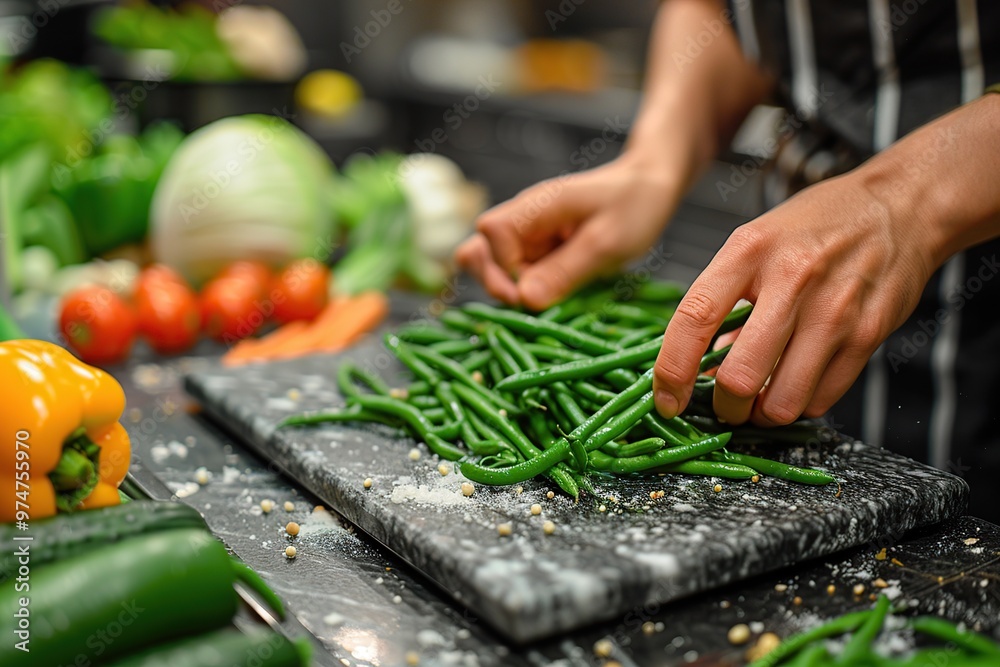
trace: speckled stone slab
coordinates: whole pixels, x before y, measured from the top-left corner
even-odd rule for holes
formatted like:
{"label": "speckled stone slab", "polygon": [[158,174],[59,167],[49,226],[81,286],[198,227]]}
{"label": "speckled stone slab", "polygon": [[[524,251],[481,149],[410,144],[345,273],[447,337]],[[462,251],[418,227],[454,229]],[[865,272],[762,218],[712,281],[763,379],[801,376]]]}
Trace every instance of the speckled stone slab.
{"label": "speckled stone slab", "polygon": [[[723,481],[717,493],[714,479],[672,476],[615,480],[599,485],[600,498],[585,498],[576,504],[560,494],[548,500],[544,483],[525,483],[522,489],[477,487],[471,498],[460,494],[461,475],[440,473],[439,462],[423,445],[379,425],[336,425],[276,430],[274,424],[287,415],[344,405],[332,377],[341,356],[318,356],[293,361],[231,369],[212,367],[189,374],[184,385],[208,412],[239,435],[282,472],[295,479],[514,641],[529,641],[618,616],[642,605],[661,603],[962,514],[968,490],[962,479],[858,442],[793,449],[768,448],[767,456],[823,467],[837,476],[842,487],[807,487],[765,477],[758,483]],[[401,371],[374,341],[348,352],[350,358],[382,368],[389,379]],[[547,519],[556,523],[556,533],[545,536],[542,526]],[[502,538],[496,526],[510,522],[513,534]],[[542,506],[541,516],[532,516],[530,509],[536,503]],[[665,491],[663,497],[651,499],[650,492]],[[374,482],[369,490],[362,486],[366,477]]]}

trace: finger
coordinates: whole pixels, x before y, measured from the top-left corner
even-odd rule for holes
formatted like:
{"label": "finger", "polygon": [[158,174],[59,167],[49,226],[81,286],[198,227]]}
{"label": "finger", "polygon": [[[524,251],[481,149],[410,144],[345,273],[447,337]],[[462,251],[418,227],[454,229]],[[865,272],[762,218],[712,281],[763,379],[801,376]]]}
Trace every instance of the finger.
{"label": "finger", "polygon": [[481,215],[477,221],[477,229],[487,238],[494,261],[510,275],[517,277],[525,263],[538,258],[537,254],[532,255],[532,246],[557,236],[565,228],[576,224],[590,213],[597,204],[595,188],[588,185],[589,179],[581,177],[568,179],[555,179],[540,183],[522,192],[512,199],[489,210]]}
{"label": "finger", "polygon": [[713,395],[713,409],[720,420],[736,425],[746,422],[750,417],[756,398],[774,369],[791,336],[796,320],[788,315],[792,311],[793,297],[771,291],[761,295],[740,335],[718,370]]}
{"label": "finger", "polygon": [[789,424],[800,417],[812,400],[821,378],[837,350],[839,342],[831,338],[828,333],[815,327],[810,330],[798,331],[794,333],[771,376],[770,380],[758,396],[750,419],[757,425],[767,427]]}
{"label": "finger", "polygon": [[494,260],[490,251],[488,241],[481,234],[476,234],[464,242],[456,251],[456,260],[461,267],[476,278],[492,296],[511,305],[519,303],[519,295],[517,287],[510,277]]}
{"label": "finger", "polygon": [[835,353],[829,364],[818,381],[816,390],[802,415],[808,418],[818,418],[827,413],[834,405],[852,386],[867,364],[873,350],[844,347]]}
{"label": "finger", "polygon": [[609,241],[604,235],[609,226],[602,223],[599,218],[584,223],[576,234],[539,261],[527,267],[518,283],[518,288],[521,302],[528,307],[537,310],[544,309],[568,296],[615,261],[617,256],[609,247]]}
{"label": "finger", "polygon": [[696,377],[701,356],[705,353],[718,327],[737,301],[749,291],[752,275],[721,251],[716,258],[696,280],[678,306],[666,329],[662,346],[654,368],[654,395],[656,407],[660,414],[669,418],[675,416],[686,407]]}

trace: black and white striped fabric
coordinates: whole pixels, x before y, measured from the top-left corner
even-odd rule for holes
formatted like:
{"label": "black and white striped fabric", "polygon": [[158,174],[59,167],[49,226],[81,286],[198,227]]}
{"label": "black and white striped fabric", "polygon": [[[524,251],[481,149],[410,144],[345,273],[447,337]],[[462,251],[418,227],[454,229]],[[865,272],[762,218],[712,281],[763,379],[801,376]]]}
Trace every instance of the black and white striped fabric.
{"label": "black and white striped fabric", "polygon": [[[733,21],[745,53],[778,78],[778,101],[790,111],[779,132],[780,148],[766,179],[766,198],[773,205],[805,186],[846,171],[919,126],[983,94],[986,86],[1000,82],[1000,0],[729,0]],[[829,415],[844,431],[964,476],[972,486],[972,514],[1000,520],[994,477],[1000,473],[1000,241],[995,240],[952,257],[931,279],[913,316],[876,352],[862,377]],[[912,165],[914,172],[936,169],[933,149],[921,163]]]}

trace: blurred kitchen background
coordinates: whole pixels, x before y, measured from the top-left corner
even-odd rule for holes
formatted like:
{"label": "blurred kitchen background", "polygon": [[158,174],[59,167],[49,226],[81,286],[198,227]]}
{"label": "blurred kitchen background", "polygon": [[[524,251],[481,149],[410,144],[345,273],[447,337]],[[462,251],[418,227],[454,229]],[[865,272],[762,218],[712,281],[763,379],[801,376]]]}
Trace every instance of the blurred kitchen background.
{"label": "blurred kitchen background", "polygon": [[[35,245],[50,249],[57,267],[95,257],[128,256],[140,266],[150,258],[143,244],[152,217],[148,210],[160,175],[187,134],[218,119],[249,113],[277,114],[310,135],[340,171],[358,156],[428,153],[449,158],[478,190],[463,195],[462,222],[468,229],[476,211],[542,179],[599,165],[618,155],[639,102],[647,42],[656,2],[619,3],[608,0],[385,0],[351,1],[282,0],[266,3],[214,0],[191,2],[103,2],[88,0],[0,0],[0,166],[0,195],[8,289],[34,285],[53,260],[33,257],[25,270],[13,270],[22,249]],[[760,212],[760,162],[778,119],[773,109],[758,109],[689,197],[678,217],[693,220],[693,232],[680,225],[672,252],[687,267],[675,277],[691,280],[736,224]],[[49,162],[49,172],[33,167],[31,147],[40,144],[34,163]],[[181,269],[196,284],[201,277]]]}

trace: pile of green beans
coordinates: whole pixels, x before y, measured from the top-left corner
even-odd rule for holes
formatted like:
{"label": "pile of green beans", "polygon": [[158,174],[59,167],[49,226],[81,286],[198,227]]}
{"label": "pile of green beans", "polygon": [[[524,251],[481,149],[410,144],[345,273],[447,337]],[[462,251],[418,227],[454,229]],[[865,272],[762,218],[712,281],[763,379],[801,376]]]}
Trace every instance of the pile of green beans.
{"label": "pile of green beans", "polygon": [[[804,484],[823,485],[836,481],[828,473],[725,450],[733,434],[713,420],[709,429],[680,417],[665,420],[654,411],[652,392],[653,364],[659,352],[663,331],[684,290],[671,282],[651,281],[638,287],[626,303],[611,289],[588,291],[537,315],[476,303],[444,311],[437,322],[413,322],[384,337],[386,346],[414,376],[411,385],[391,389],[380,377],[345,361],[339,367],[336,379],[347,404],[344,409],[287,418],[282,426],[341,421],[374,421],[402,426],[444,460],[458,461],[463,476],[485,485],[509,485],[544,476],[572,498],[591,488],[590,474],[676,473],[748,480],[764,474]],[[720,327],[720,334],[743,325],[750,314],[750,306],[734,310]],[[710,371],[724,360],[728,347],[704,355],[700,372]],[[799,427],[795,434],[804,442],[816,429]]]}
{"label": "pile of green beans", "polygon": [[[883,595],[877,599],[872,609],[849,613],[786,639],[773,650],[751,663],[749,667],[807,666],[811,667],[860,666],[883,667],[921,667],[925,665],[946,664],[950,667],[984,667],[1000,665],[1000,645],[984,635],[963,629],[942,618],[928,616],[911,618],[906,626],[917,635],[944,642],[946,646],[924,647],[903,658],[889,658],[875,652],[874,645],[883,629],[886,618],[894,613],[889,598]],[[851,634],[837,653],[831,652],[826,640],[844,636]]]}

